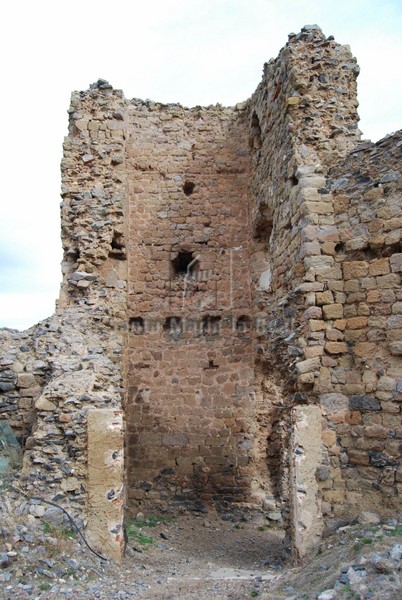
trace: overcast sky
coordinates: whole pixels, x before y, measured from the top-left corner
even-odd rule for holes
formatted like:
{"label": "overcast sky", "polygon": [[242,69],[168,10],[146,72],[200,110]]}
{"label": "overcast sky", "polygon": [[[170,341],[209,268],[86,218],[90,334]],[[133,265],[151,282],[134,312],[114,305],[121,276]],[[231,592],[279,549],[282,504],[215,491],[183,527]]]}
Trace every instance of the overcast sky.
{"label": "overcast sky", "polygon": [[326,35],[334,35],[338,42],[350,45],[361,67],[359,80],[360,126],[365,137],[375,141],[402,127],[402,89],[400,64],[402,57],[402,0],[112,0],[15,0],[2,3],[0,45],[2,60],[0,107],[2,116],[0,234],[0,325],[24,329],[53,313],[60,280],[59,204],[61,147],[67,128],[67,111],[71,91],[85,89],[100,77],[107,79],[117,88],[123,89],[126,97],[148,98],[164,102],[179,102],[187,106],[216,104],[232,105],[249,97],[260,81],[264,62],[277,55],[291,31],[298,32],[304,24],[318,23]]}

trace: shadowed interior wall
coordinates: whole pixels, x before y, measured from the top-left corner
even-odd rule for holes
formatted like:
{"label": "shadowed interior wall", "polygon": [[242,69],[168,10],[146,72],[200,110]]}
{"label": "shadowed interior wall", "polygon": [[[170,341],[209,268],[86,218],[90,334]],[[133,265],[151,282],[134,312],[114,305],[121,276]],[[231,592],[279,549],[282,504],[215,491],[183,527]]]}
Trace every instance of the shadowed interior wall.
{"label": "shadowed interior wall", "polygon": [[254,351],[253,306],[249,275],[250,247],[248,125],[243,112],[217,107],[189,110],[177,105],[164,107],[133,101],[129,107],[128,167],[129,171],[129,331],[128,396],[126,407],[128,438],[129,499],[144,506],[166,503],[200,509],[211,503],[221,510],[232,502],[246,502],[259,486],[256,459],[254,380]]}

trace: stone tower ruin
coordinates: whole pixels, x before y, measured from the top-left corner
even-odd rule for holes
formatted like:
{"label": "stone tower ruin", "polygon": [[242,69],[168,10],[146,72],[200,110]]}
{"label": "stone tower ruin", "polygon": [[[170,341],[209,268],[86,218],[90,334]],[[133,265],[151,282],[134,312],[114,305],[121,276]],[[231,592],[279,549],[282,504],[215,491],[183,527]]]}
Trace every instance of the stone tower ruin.
{"label": "stone tower ruin", "polygon": [[305,26],[299,34],[292,34],[277,58],[265,64],[262,81],[250,99],[234,107],[193,107],[130,99],[101,79],[86,91],[72,93],[62,164],[62,203],[63,281],[55,315],[25,332],[1,330],[0,384],[2,413],[25,443],[24,474],[29,488],[57,499],[88,522],[88,536],[117,560],[123,548],[123,511],[187,510],[229,512],[257,510],[287,526],[295,556],[302,558],[315,548],[323,532],[350,521],[363,509],[374,509],[386,517],[400,508],[402,485],[401,450],[402,351],[401,234],[401,131],[375,143],[359,141],[356,89],[359,68],[348,47],[339,45],[316,26]]}

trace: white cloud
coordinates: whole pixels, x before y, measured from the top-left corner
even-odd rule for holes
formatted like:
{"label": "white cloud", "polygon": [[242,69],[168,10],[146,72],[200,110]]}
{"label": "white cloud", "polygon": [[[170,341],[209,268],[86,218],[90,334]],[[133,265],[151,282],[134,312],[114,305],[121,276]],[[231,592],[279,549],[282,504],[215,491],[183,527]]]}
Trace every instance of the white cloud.
{"label": "white cloud", "polygon": [[[0,218],[0,289],[2,299],[0,325],[12,322],[21,307],[28,323],[37,320],[36,304],[42,288],[41,304],[51,312],[58,292],[61,253],[59,238],[59,169],[62,141],[67,129],[67,114],[70,92],[74,89],[84,89],[99,77],[106,77],[116,87],[123,89],[127,97],[140,97],[188,105],[220,103],[231,105],[250,96],[259,82],[264,62],[277,55],[291,30],[298,31],[305,23],[318,23],[327,35],[333,34],[338,42],[350,44],[362,68],[359,84],[361,127],[365,136],[375,140],[400,127],[402,122],[400,103],[402,92],[398,58],[401,54],[402,5],[399,0],[304,0],[288,0],[280,3],[275,0],[156,0],[152,2],[89,0],[35,0],[19,0],[2,8],[3,29],[0,46],[3,58],[1,107],[2,127],[1,163],[3,167]],[[23,302],[10,295],[16,287],[28,295],[35,289],[35,300]],[[13,269],[13,256],[19,257],[18,269]],[[1,260],[6,249],[9,258]],[[10,265],[6,274],[4,260]]]}

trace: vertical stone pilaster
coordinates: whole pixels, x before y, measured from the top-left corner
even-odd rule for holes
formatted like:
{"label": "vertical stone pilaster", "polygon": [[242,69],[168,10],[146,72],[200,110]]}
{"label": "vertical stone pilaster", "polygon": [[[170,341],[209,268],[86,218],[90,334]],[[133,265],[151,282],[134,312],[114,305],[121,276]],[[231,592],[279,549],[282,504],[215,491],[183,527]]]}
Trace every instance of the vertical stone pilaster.
{"label": "vertical stone pilaster", "polygon": [[87,536],[97,551],[115,561],[120,562],[124,548],[123,516],[124,504],[124,466],[123,443],[123,411],[110,409],[95,409],[88,411],[87,420],[88,437],[87,496],[88,522]]}
{"label": "vertical stone pilaster", "polygon": [[321,411],[319,406],[312,405],[295,407],[292,412],[293,430],[291,440],[290,489],[292,513],[292,535],[293,555],[296,560],[303,560],[309,554],[317,550],[323,530],[323,521],[318,493],[319,491],[316,479],[316,471],[322,462],[321,417]]}

